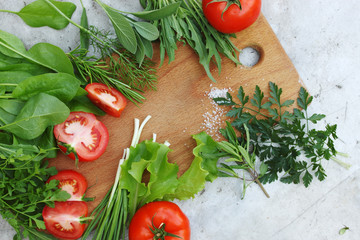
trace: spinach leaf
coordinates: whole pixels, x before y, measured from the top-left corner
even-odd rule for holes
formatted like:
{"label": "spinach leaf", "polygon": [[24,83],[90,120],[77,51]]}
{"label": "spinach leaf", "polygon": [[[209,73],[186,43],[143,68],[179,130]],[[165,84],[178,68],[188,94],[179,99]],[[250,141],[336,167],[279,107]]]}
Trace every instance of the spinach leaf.
{"label": "spinach leaf", "polygon": [[0,59],[0,71],[15,72],[15,74],[19,72],[25,72],[31,75],[38,75],[46,73],[52,72],[50,69],[43,67],[37,64],[24,61],[20,63],[11,64],[7,64],[3,62],[2,63]]}
{"label": "spinach leaf", "polygon": [[57,72],[61,72],[70,74],[74,76],[74,71],[71,62],[63,50],[58,47],[48,43],[38,43],[29,49],[26,56],[29,60],[46,67]]}
{"label": "spinach leaf", "polygon": [[24,45],[21,40],[14,35],[1,30],[0,31],[0,52],[5,55],[14,58],[23,58],[23,56],[26,52],[25,46]]}
{"label": "spinach leaf", "polygon": [[70,109],[71,112],[76,111],[80,111],[92,113],[99,116],[103,116],[107,114],[106,113],[97,107],[89,100],[87,96],[77,96],[73,98],[72,101],[67,104]]}
{"label": "spinach leaf", "polygon": [[62,72],[74,75],[73,68],[71,62],[63,50],[58,47],[48,43],[39,43],[35,45],[27,51],[26,50],[22,42],[16,36],[6,32],[0,30],[0,52],[5,55],[10,57],[17,58],[23,58],[31,62],[47,68],[53,71],[58,72]]}
{"label": "spinach leaf", "polygon": [[6,91],[12,91],[17,85],[17,84],[21,82],[27,78],[33,76],[30,73],[21,71],[0,71],[0,86],[5,86]]}
{"label": "spinach leaf", "polygon": [[44,132],[47,127],[54,125],[59,124],[66,120],[70,112],[69,108],[62,102],[57,98],[53,96],[43,93],[41,93],[35,96],[34,96],[28,100],[14,121],[11,123],[0,127],[0,130],[5,130],[10,132],[21,138],[29,140],[29,139],[33,139],[39,136]]}
{"label": "spinach leaf", "polygon": [[16,99],[0,99],[0,108],[9,113],[10,113],[14,115],[18,115],[25,103],[23,101]]}
{"label": "spinach leaf", "polygon": [[5,109],[0,108],[0,126],[3,125],[9,124],[9,123],[13,122],[16,117],[16,115],[14,115],[4,110]]}
{"label": "spinach leaf", "polygon": [[[40,27],[47,26],[58,30],[66,27],[70,22],[66,19],[58,12],[49,5],[46,1],[42,0],[37,0],[27,5],[18,12],[11,12],[16,14],[28,25],[32,27]],[[76,5],[70,2],[62,2],[50,0],[49,1],[53,4],[64,14],[70,19],[76,9]]]}
{"label": "spinach leaf", "polygon": [[80,81],[73,76],[66,73],[48,73],[46,74],[30,77],[18,84],[12,93],[13,97],[18,98],[22,100],[27,100],[33,96],[37,95],[39,93],[46,93],[56,97],[62,101],[67,102],[71,100],[77,93],[78,89],[80,86]]}
{"label": "spinach leaf", "polygon": [[5,144],[11,144],[12,142],[12,138],[11,134],[10,134],[6,132],[0,132],[0,143]]}

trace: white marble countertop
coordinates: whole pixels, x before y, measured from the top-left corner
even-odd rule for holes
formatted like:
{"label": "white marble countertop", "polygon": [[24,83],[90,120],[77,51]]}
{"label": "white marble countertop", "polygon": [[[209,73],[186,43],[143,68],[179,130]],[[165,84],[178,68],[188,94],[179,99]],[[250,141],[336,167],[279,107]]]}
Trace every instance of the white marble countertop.
{"label": "white marble countertop", "polygon": [[[360,166],[359,162],[360,150],[360,108],[357,101],[360,101],[360,2],[355,0],[341,1],[327,1],[319,0],[305,1],[263,0],[262,11],[291,59],[310,94],[314,96],[311,111],[327,115],[326,122],[338,125],[338,140],[335,144],[339,151],[347,153],[351,157],[342,159],[353,166],[348,170],[331,161],[324,163],[328,178],[322,182],[315,180],[308,189],[301,185],[288,185],[278,182],[264,185],[271,196],[268,200],[254,183],[248,190],[245,199],[240,200],[241,185],[236,179],[218,179],[206,185],[205,191],[192,200],[177,202],[190,219],[192,231],[192,239],[199,240],[219,239],[254,240],[260,239],[277,240],[326,239],[360,240]],[[41,41],[49,42],[62,47],[65,51],[77,45],[76,29],[71,26],[61,31],[54,31],[48,28],[30,29],[17,17],[6,13],[0,13],[0,29],[10,32],[18,36],[29,46]],[[91,24],[107,22],[102,12],[89,0],[84,0],[89,11]],[[138,1],[120,0],[115,3],[108,0],[104,1],[120,9],[129,10],[140,9]],[[31,0],[17,1],[0,0],[0,9],[19,10]],[[12,239],[14,232],[4,220],[0,218],[0,240]],[[339,230],[346,225],[351,229],[343,235],[339,235]],[[73,19],[78,20],[81,11],[77,11]]]}

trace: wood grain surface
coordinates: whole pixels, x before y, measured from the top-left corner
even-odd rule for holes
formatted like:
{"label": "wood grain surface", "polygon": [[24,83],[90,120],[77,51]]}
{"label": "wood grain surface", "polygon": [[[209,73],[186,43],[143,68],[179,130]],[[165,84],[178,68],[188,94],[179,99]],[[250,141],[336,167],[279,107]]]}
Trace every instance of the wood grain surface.
{"label": "wood grain surface", "polygon": [[[240,86],[244,87],[245,92],[252,95],[256,84],[268,92],[268,81],[276,82],[283,90],[283,99],[296,99],[299,89],[302,85],[297,72],[263,15],[249,28],[237,34],[237,38],[232,40],[239,50],[249,46],[258,50],[261,56],[260,61],[253,67],[236,66],[229,60],[223,58],[221,75],[218,74],[217,69],[213,66],[213,74],[217,81],[215,84],[207,76],[202,67],[198,62],[198,57],[188,46],[178,45],[175,60],[169,64],[165,63],[157,72],[158,76],[158,90],[145,92],[146,101],[139,108],[130,102],[120,118],[106,116],[99,118],[107,126],[110,136],[109,144],[104,155],[94,162],[80,163],[77,170],[73,161],[60,153],[56,159],[50,160],[50,165],[55,166],[60,170],[67,169],[73,169],[78,171],[86,177],[91,187],[87,193],[87,197],[96,197],[95,201],[89,204],[90,212],[98,204],[112,185],[114,180],[119,159],[123,156],[123,150],[129,146],[132,138],[135,117],[141,121],[148,115],[153,116],[145,128],[140,140],[151,139],[156,132],[158,142],[169,141],[172,151],[169,155],[169,161],[178,163],[180,169],[179,174],[183,173],[189,166],[193,159],[192,150],[196,145],[191,135],[205,131],[217,138],[217,129],[224,126],[222,114],[222,109],[216,107],[209,98],[208,94],[213,88],[228,89],[232,92],[236,92]],[[159,56],[158,45],[154,44],[155,54],[153,60],[158,62]],[[204,126],[208,123],[212,127]]]}

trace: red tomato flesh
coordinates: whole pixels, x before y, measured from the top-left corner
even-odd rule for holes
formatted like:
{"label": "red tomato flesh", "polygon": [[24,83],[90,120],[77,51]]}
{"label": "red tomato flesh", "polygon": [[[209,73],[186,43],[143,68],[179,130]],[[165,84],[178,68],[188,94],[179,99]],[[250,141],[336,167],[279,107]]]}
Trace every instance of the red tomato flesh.
{"label": "red tomato flesh", "polygon": [[261,0],[240,0],[241,5],[241,9],[237,4],[231,4],[225,12],[224,10],[229,2],[227,1],[211,2],[214,0],[202,0],[202,6],[204,14],[210,24],[217,30],[223,33],[229,34],[238,32],[248,27],[254,23],[260,14],[261,10]]}
{"label": "red tomato flesh", "polygon": [[45,206],[42,213],[46,228],[49,233],[58,238],[65,239],[77,239],[82,236],[85,229],[85,224],[80,223],[82,217],[87,217],[88,213],[88,208],[86,202],[76,201],[68,201],[66,202],[55,202],[55,207],[53,208]]}
{"label": "red tomato flesh", "polygon": [[71,170],[61,170],[63,171],[59,171],[56,175],[50,177],[47,181],[48,183],[52,180],[56,180],[60,181],[58,187],[63,190],[69,193],[72,196],[67,200],[70,201],[82,201],[82,199],[86,191],[88,186],[87,181],[83,175],[75,171]]}
{"label": "red tomato flesh", "polygon": [[157,228],[161,228],[162,225],[165,225],[165,232],[178,236],[178,238],[171,236],[166,236],[165,239],[168,240],[176,240],[180,239],[185,240],[190,240],[190,224],[188,219],[178,206],[174,203],[166,201],[158,201],[149,203],[140,208],[135,214],[130,223],[129,230],[129,240],[146,240],[161,239],[159,238],[154,238],[155,234],[151,231],[152,223]]}
{"label": "red tomato flesh", "polygon": [[[93,161],[99,158],[105,151],[108,144],[109,138],[109,134],[107,129],[104,124],[96,119],[95,115],[91,113],[79,112],[72,112],[64,123],[59,124],[54,127],[54,133],[55,137],[59,142],[67,144],[74,149],[80,161]],[[59,144],[59,148],[65,153],[67,152],[68,148]],[[73,159],[75,159],[75,154],[71,152],[68,156]]]}
{"label": "red tomato flesh", "polygon": [[127,101],[126,97],[117,90],[106,85],[101,83],[91,83],[86,86],[85,89],[88,93],[88,98],[97,106],[108,114],[113,116],[116,117],[120,117],[122,112],[126,106],[127,102]]}

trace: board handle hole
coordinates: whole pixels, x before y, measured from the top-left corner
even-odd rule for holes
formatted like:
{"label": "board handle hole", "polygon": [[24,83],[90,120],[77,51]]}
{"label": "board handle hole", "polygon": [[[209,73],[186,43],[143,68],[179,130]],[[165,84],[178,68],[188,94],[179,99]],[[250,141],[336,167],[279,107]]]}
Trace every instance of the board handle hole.
{"label": "board handle hole", "polygon": [[250,46],[248,47],[244,47],[246,48],[242,49],[239,55],[239,60],[242,65],[248,67],[252,67],[259,63],[262,54],[260,53],[263,52],[259,49],[257,49],[257,47]]}

